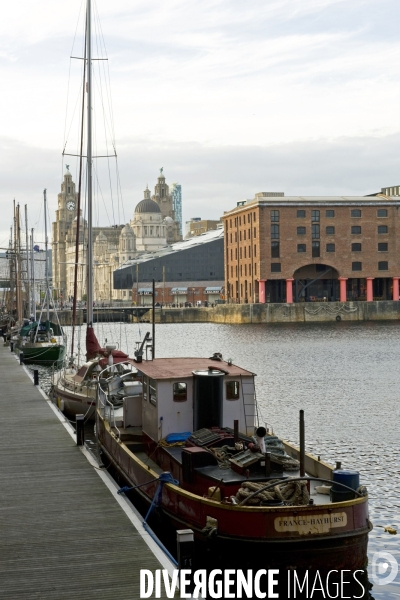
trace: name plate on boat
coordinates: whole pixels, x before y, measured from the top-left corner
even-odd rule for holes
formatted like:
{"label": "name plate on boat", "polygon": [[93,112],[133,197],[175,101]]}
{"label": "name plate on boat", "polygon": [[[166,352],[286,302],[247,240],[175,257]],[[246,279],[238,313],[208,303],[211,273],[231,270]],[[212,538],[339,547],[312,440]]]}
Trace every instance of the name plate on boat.
{"label": "name plate on boat", "polygon": [[347,525],[347,514],[344,512],[339,512],[335,513],[330,513],[307,515],[308,514],[294,516],[289,515],[275,518],[274,524],[275,526],[275,530],[279,532],[293,532],[297,531],[300,535],[328,533],[333,528],[343,527]]}

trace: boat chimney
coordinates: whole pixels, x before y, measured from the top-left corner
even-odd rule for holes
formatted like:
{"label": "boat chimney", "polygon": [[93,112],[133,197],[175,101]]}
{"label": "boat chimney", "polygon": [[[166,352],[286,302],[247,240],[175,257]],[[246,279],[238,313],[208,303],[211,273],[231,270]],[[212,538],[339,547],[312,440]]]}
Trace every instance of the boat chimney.
{"label": "boat chimney", "polygon": [[266,452],[265,440],[264,439],[266,435],[266,431],[265,427],[261,426],[256,429],[256,436],[259,447],[262,454],[265,454]]}

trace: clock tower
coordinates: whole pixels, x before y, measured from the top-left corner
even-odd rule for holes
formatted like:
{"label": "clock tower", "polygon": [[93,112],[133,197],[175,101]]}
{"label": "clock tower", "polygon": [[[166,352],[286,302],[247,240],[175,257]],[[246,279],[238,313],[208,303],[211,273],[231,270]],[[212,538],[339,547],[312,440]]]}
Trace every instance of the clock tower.
{"label": "clock tower", "polygon": [[58,290],[58,293],[62,293],[65,300],[67,287],[66,274],[67,267],[66,262],[66,237],[71,225],[77,214],[77,209],[78,195],[75,190],[75,184],[72,179],[72,175],[69,170],[68,165],[61,186],[61,191],[58,195],[58,208],[56,211],[56,220],[52,225],[52,257],[53,279],[53,288]]}

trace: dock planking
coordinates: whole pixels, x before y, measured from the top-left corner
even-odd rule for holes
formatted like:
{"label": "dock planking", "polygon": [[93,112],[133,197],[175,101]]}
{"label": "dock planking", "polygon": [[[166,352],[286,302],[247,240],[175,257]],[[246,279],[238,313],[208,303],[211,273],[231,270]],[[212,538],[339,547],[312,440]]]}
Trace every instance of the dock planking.
{"label": "dock planking", "polygon": [[164,569],[93,467],[89,463],[36,387],[7,347],[0,346],[0,598],[6,600],[22,599],[31,600],[90,599],[135,600],[140,598],[139,578],[140,569]]}

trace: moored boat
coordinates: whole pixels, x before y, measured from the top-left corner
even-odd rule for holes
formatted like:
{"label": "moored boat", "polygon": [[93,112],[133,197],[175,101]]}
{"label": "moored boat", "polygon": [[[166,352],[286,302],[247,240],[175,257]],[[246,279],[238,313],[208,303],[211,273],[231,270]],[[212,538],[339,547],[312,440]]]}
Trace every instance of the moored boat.
{"label": "moored boat", "polygon": [[[32,297],[28,299],[31,311],[31,317],[23,319],[22,308],[22,301],[17,302],[18,316],[23,325],[16,325],[10,333],[10,340],[16,353],[23,353],[23,362],[28,364],[59,365],[63,362],[66,350],[66,339],[55,309],[54,310],[56,322],[50,322],[50,303],[53,296],[49,281],[47,223],[47,210],[46,189],[43,193],[44,199],[45,245],[45,294],[38,321],[35,320],[36,304],[34,285],[32,287]],[[21,269],[17,268],[17,289],[21,297],[21,283],[20,279]],[[31,240],[32,274],[32,283],[34,282],[33,239],[33,234]],[[29,254],[27,249],[27,258],[26,263],[28,268],[29,262],[28,258]],[[20,254],[19,250],[15,254],[15,259]]]}
{"label": "moored boat", "polygon": [[[209,551],[236,558],[237,565],[253,567],[257,562],[265,567],[284,566],[300,569],[315,568],[360,569],[366,566],[368,533],[372,527],[368,517],[368,500],[365,488],[359,485],[359,473],[337,469],[286,442],[282,442],[257,423],[254,374],[223,360],[218,354],[210,358],[160,358],[144,362],[139,354],[135,373],[120,364],[120,382],[111,389],[106,383],[112,372],[109,367],[99,374],[99,395],[96,416],[96,430],[101,451],[136,494],[150,504],[159,499],[158,504],[164,519],[176,529],[192,529],[198,541],[204,543]],[[163,482],[161,494],[158,488],[160,477]]]}
{"label": "moored boat", "polygon": [[56,365],[62,363],[65,357],[66,349],[66,345],[61,326],[59,324],[50,322],[39,322],[26,320],[26,323],[19,329],[17,334],[12,340],[14,344],[14,352],[23,352],[23,362],[27,364]]}
{"label": "moored boat", "polygon": [[53,373],[50,397],[60,410],[72,417],[82,413],[87,420],[94,420],[97,395],[98,374],[108,365],[113,365],[113,371],[112,376],[118,378],[119,372],[118,362],[127,361],[128,355],[117,349],[115,345],[106,345],[103,349],[99,344],[91,326],[87,331],[86,345],[87,349],[87,361],[77,368],[71,361],[61,369]]}

